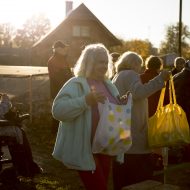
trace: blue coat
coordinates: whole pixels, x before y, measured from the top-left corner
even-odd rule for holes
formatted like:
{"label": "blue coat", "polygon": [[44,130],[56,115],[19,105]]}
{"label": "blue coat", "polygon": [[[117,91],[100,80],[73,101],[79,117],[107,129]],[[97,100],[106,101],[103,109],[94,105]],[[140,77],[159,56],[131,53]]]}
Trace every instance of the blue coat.
{"label": "blue coat", "polygon": [[[86,104],[85,97],[90,91],[90,89],[86,79],[82,77],[74,77],[67,82],[61,89],[53,102],[52,111],[54,118],[60,121],[59,127],[55,144],[53,152],[53,157],[58,160],[64,163],[64,165],[72,169],[83,170],[95,170],[96,167],[91,148],[91,129],[92,125],[91,114],[91,107]],[[116,97],[119,95],[117,88],[112,84],[110,80],[106,80],[105,82],[112,95]]]}

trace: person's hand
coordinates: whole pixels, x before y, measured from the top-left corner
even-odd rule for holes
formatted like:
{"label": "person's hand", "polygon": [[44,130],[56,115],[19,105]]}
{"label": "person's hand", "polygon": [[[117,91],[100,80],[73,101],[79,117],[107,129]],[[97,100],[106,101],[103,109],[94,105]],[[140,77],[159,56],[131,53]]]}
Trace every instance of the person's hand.
{"label": "person's hand", "polygon": [[120,97],[119,96],[120,103],[123,105],[127,104],[128,99],[128,95],[124,95]]}
{"label": "person's hand", "polygon": [[162,70],[160,73],[161,76],[164,81],[168,81],[169,80],[171,75],[171,71],[166,70]]}
{"label": "person's hand", "polygon": [[94,105],[98,103],[98,102],[103,103],[105,102],[106,98],[101,92],[97,92],[96,90],[92,88],[90,93],[87,95],[86,94],[85,100],[86,98],[86,103],[89,105]]}
{"label": "person's hand", "polygon": [[4,101],[9,100],[9,98],[7,94],[6,93],[2,93],[4,94],[1,94],[1,100]]}

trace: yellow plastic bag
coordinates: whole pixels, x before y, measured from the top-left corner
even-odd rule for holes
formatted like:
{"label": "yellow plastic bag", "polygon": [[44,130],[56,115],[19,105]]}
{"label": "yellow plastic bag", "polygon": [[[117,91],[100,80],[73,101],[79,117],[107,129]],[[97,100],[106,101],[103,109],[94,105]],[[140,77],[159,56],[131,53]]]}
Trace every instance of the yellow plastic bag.
{"label": "yellow plastic bag", "polygon": [[165,94],[165,88],[162,89],[157,109],[156,113],[149,119],[148,137],[149,145],[149,146],[153,148],[160,147],[166,147],[173,146],[185,143],[190,143],[190,136],[189,125],[187,120],[186,115],[182,108],[177,104],[176,99],[174,86],[172,77],[169,82],[169,91],[170,103],[163,107],[163,103]]}

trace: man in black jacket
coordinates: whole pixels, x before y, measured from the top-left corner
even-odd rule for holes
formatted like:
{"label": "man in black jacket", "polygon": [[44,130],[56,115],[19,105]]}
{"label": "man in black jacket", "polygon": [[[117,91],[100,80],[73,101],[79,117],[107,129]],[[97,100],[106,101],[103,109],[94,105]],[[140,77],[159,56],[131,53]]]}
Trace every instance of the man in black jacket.
{"label": "man in black jacket", "polygon": [[[50,86],[50,92],[52,101],[53,101],[59,91],[62,87],[69,79],[73,77],[73,75],[70,66],[68,62],[68,45],[59,40],[54,43],[52,48],[53,52],[53,54],[49,59],[47,63],[48,67],[49,76]],[[52,119],[52,132],[55,133],[57,132],[58,124],[59,126],[59,121],[58,121],[53,118]]]}
{"label": "man in black jacket", "polygon": [[172,75],[174,75],[181,71],[184,67],[185,65],[185,59],[182,57],[177,57],[176,59],[175,57],[174,64],[174,69],[172,71]]}
{"label": "man in black jacket", "polygon": [[184,68],[181,72],[174,75],[173,77],[175,89],[176,96],[177,102],[183,109],[185,112],[187,116],[188,122],[190,125],[190,61],[187,61]]}
{"label": "man in black jacket", "polygon": [[[180,72],[178,73],[173,76],[174,83],[176,96],[177,102],[183,109],[185,111],[189,125],[190,125],[190,61],[186,61],[184,69]],[[186,145],[185,148],[185,159],[190,161],[190,145]]]}

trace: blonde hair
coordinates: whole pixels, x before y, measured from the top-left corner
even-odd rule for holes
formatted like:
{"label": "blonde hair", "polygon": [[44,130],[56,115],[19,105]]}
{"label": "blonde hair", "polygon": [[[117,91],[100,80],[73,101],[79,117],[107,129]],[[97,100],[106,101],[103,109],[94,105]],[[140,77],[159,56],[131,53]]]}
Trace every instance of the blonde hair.
{"label": "blonde hair", "polygon": [[119,72],[126,69],[134,69],[134,68],[137,64],[141,65],[143,64],[143,60],[141,56],[140,55],[136,53],[131,51],[126,51],[128,52],[125,52],[121,55],[116,63],[116,72]]}
{"label": "blonde hair", "polygon": [[108,69],[106,73],[105,78],[109,78],[112,74],[112,70],[113,66],[112,64],[111,57],[108,50],[107,49],[103,44],[99,43],[95,44],[91,44],[86,46],[82,52],[73,70],[74,71],[74,75],[77,76],[88,77],[92,74],[95,63],[96,65],[96,60],[97,52],[99,52],[101,51],[106,53],[108,57]]}

